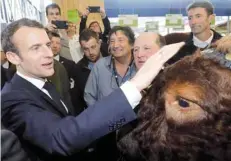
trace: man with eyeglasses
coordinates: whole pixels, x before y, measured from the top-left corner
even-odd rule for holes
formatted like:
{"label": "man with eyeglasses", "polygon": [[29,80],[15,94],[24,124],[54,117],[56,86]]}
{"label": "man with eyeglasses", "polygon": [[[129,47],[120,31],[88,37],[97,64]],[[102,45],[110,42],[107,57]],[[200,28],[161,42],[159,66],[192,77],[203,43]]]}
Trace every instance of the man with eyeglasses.
{"label": "man with eyeglasses", "polygon": [[[84,98],[88,106],[91,105],[109,95],[115,90],[128,80],[129,80],[134,76],[136,72],[136,68],[134,63],[133,58],[132,50],[135,39],[134,33],[130,27],[115,26],[109,34],[109,50],[110,56],[100,59],[94,66],[88,78],[84,93]],[[118,156],[116,145],[116,141],[115,132],[105,136],[99,140],[97,144],[99,151],[99,155],[102,156],[104,160],[110,160],[112,161],[117,160]]]}

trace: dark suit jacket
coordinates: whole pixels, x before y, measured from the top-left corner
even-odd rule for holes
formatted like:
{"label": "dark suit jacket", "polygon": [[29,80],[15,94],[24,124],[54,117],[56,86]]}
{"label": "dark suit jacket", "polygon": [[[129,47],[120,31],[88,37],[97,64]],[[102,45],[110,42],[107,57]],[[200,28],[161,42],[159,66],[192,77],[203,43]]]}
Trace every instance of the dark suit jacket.
{"label": "dark suit jacket", "polygon": [[5,83],[11,80],[11,79],[16,71],[16,67],[14,65],[10,64],[10,67],[7,69],[6,69],[1,66],[1,89],[2,89]]}
{"label": "dark suit jacket", "polygon": [[[59,108],[52,99],[32,84],[16,74],[12,79],[11,82],[6,84],[2,90],[1,98],[2,118],[2,122],[5,127],[15,133],[23,143],[33,160],[55,161],[62,160],[68,160],[67,158],[63,158],[60,156],[70,156],[75,154],[86,147],[95,140],[111,132],[116,130],[125,124],[135,119],[136,115],[133,111],[129,103],[120,88],[118,89],[109,96],[93,105],[89,107],[77,117],[70,116],[65,110]],[[77,156],[74,160],[81,160]]]}
{"label": "dark suit jacket", "polygon": [[1,89],[2,89],[4,85],[8,80],[6,72],[6,68],[5,70],[1,65]]}
{"label": "dark suit jacket", "polygon": [[6,129],[1,129],[1,161],[29,161],[29,159],[26,153],[22,147],[20,142],[16,135],[12,132]]}

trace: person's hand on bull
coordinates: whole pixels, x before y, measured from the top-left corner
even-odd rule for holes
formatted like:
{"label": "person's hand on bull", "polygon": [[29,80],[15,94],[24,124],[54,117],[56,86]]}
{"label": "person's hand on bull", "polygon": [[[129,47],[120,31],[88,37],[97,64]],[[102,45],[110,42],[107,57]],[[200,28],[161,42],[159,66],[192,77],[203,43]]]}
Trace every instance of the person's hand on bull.
{"label": "person's hand on bull", "polygon": [[215,47],[217,51],[224,53],[231,53],[231,35],[226,35],[228,36],[225,36],[218,40],[213,44],[213,47]]}

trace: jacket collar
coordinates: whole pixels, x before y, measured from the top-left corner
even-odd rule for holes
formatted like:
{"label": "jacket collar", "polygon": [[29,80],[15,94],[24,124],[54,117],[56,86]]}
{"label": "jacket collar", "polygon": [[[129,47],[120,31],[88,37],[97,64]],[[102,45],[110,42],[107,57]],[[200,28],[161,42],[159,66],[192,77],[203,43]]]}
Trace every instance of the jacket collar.
{"label": "jacket collar", "polygon": [[[209,29],[213,32],[213,37],[211,43],[213,43],[217,40],[221,38],[222,36],[214,30],[213,29]],[[192,45],[193,43],[193,33],[191,32],[189,37],[186,41],[187,46],[188,45]]]}
{"label": "jacket collar", "polygon": [[10,82],[12,85],[14,89],[16,87],[18,89],[30,91],[30,92],[40,96],[43,97],[46,101],[46,102],[50,104],[49,106],[45,106],[51,111],[55,111],[54,110],[60,114],[62,116],[66,116],[67,114],[67,112],[63,109],[56,105],[54,101],[47,95],[44,93],[34,85],[30,82],[16,74],[15,74]]}

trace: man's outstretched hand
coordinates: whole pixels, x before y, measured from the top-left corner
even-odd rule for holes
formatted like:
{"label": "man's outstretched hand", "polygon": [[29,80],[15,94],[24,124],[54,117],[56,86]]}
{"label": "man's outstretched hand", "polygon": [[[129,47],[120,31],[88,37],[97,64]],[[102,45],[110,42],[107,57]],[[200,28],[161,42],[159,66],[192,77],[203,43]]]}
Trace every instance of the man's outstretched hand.
{"label": "man's outstretched hand", "polygon": [[181,47],[186,43],[183,42],[181,42],[179,43],[167,45],[162,48],[156,53],[151,56],[139,70],[136,74],[130,81],[132,83],[136,86],[139,91],[141,91],[150,85],[154,78],[156,77],[163,66],[165,62],[166,62],[178,52]]}

